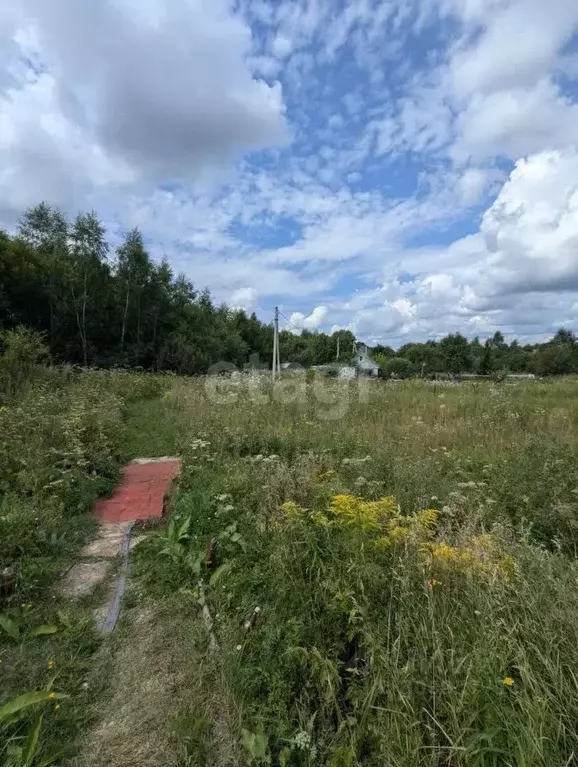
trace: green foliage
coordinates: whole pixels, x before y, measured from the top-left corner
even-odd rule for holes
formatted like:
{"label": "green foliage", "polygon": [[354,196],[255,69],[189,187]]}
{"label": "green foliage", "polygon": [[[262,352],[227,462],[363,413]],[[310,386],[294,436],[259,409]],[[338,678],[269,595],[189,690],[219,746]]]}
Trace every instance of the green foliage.
{"label": "green foliage", "polygon": [[36,691],[23,694],[9,701],[0,708],[0,725],[11,719],[30,707],[45,703],[51,700],[60,700],[68,697],[67,695],[51,691]]}
{"label": "green foliage", "polygon": [[2,352],[0,356],[0,389],[9,397],[19,390],[25,382],[29,381],[34,371],[39,365],[48,361],[49,351],[40,333],[26,327],[20,326],[13,330],[0,333],[0,348]]}
{"label": "green foliage", "polygon": [[246,765],[271,765],[271,758],[268,747],[268,741],[267,737],[262,731],[258,732],[253,732],[243,729],[241,735],[241,741],[244,752]]}
{"label": "green foliage", "polygon": [[12,639],[17,642],[37,637],[53,635],[59,632],[59,627],[53,624],[40,624],[24,632],[18,622],[4,613],[0,613],[0,628]]}
{"label": "green foliage", "polygon": [[[99,664],[104,664],[107,657],[94,653],[99,645],[90,608],[84,604],[73,605],[53,589],[54,582],[71,565],[80,547],[94,530],[95,522],[89,511],[94,498],[112,488],[121,465],[135,454],[130,453],[131,433],[137,424],[126,425],[135,407],[147,407],[160,396],[173,381],[169,376],[137,372],[96,370],[85,372],[67,366],[33,369],[25,382],[0,409],[0,572],[12,572],[9,590],[1,580],[0,643],[0,711],[8,717],[0,724],[0,764],[15,767],[48,765],[59,759],[63,748],[67,759],[74,756],[75,742],[94,715],[90,706],[106,682],[107,674],[99,674]],[[38,707],[45,703],[40,716],[35,715]],[[62,693],[51,692],[54,684]]]}
{"label": "green foliage", "polygon": [[[570,764],[578,748],[576,667],[578,622],[576,547],[578,471],[573,460],[576,442],[573,382],[444,384],[410,381],[394,387],[375,381],[365,402],[351,401],[341,420],[329,423],[315,416],[312,386],[304,403],[255,403],[245,396],[227,407],[203,407],[203,381],[176,383],[175,398],[195,440],[183,441],[185,464],[171,529],[137,548],[136,565],[156,594],[180,592],[190,606],[200,576],[213,618],[226,685],[234,694],[241,718],[238,737],[247,762],[303,767],[456,766]],[[216,541],[216,569],[206,571],[201,561],[210,541]],[[177,560],[161,552],[170,540],[180,548]]]}
{"label": "green foliage", "polygon": [[[24,736],[9,736],[6,743],[6,767],[47,767],[57,761],[63,755],[61,750],[38,759],[40,748],[40,738],[44,716],[41,712],[33,719]],[[15,723],[30,709],[47,703],[67,699],[68,695],[48,690],[25,693],[9,701],[0,708],[0,729],[6,722]],[[23,741],[23,745],[19,744]]]}
{"label": "green foliage", "polygon": [[394,357],[387,360],[381,367],[381,374],[383,377],[390,378],[406,379],[411,377],[417,373],[415,365],[408,359],[401,357]]}

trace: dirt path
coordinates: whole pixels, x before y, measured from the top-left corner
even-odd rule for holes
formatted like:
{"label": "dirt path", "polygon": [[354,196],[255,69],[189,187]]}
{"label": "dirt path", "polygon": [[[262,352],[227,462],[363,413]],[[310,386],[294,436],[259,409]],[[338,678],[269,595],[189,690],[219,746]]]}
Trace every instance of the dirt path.
{"label": "dirt path", "polygon": [[[179,458],[138,458],[124,468],[120,482],[109,499],[99,499],[94,505],[94,515],[99,521],[98,536],[81,551],[80,561],[73,565],[58,584],[57,589],[62,596],[76,599],[89,597],[99,587],[103,587],[106,593],[105,602],[95,608],[94,614],[97,628],[107,633],[113,630],[118,617],[126,580],[128,557],[131,550],[144,536],[131,536],[131,529],[135,521],[161,517],[173,483],[180,473],[181,463]],[[118,572],[114,583],[110,580],[116,565]]]}
{"label": "dirt path", "polygon": [[[217,655],[208,644],[206,627],[196,610],[187,610],[181,602],[160,604],[144,603],[129,582],[132,608],[128,609],[120,627],[103,646],[103,652],[110,653],[110,683],[106,699],[95,704],[96,725],[86,735],[79,758],[74,761],[75,767],[146,767],[190,765],[210,765],[214,767],[234,767],[238,764],[236,742],[232,735],[236,711],[226,691]],[[97,501],[93,510],[99,521],[98,536],[81,551],[80,559],[66,574],[58,586],[61,594],[73,599],[84,598],[104,592],[103,603],[94,609],[96,627],[108,634],[115,627],[127,579],[129,551],[146,535],[131,536],[133,522],[163,516],[168,494],[181,469],[180,459],[137,459],[125,467],[121,481],[110,498]]]}

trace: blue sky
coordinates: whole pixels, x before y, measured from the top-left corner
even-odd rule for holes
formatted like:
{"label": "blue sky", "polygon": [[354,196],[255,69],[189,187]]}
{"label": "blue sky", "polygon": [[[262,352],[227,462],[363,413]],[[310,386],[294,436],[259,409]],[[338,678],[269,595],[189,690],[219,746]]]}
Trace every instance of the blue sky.
{"label": "blue sky", "polygon": [[578,4],[565,0],[296,0],[138,0],[23,0],[0,10],[0,223],[11,230],[23,208],[44,199],[73,216],[80,209],[96,209],[115,243],[129,227],[140,225],[155,259],[166,255],[176,271],[184,271],[200,288],[208,285],[215,297],[269,319],[276,303],[298,328],[350,328],[363,340],[395,345],[456,332],[485,337],[497,330],[529,341],[546,337],[562,324],[578,330]]}

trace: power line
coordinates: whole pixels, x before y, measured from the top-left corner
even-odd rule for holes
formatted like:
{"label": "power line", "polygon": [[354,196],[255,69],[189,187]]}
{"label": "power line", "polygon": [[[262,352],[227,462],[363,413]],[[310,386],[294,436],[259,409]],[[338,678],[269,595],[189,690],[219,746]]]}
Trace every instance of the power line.
{"label": "power line", "polygon": [[297,328],[291,321],[283,312],[279,311],[279,315],[284,318],[291,327],[298,332],[302,332],[303,328]]}

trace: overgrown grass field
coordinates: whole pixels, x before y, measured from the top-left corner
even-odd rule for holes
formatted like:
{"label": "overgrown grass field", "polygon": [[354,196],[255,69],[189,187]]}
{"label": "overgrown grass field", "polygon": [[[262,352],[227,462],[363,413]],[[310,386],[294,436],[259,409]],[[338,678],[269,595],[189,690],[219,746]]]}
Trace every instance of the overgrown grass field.
{"label": "overgrown grass field", "polygon": [[[176,658],[189,651],[198,673],[173,695],[183,710],[170,727],[182,741],[181,766],[274,765],[297,767],[458,767],[502,765],[560,767],[578,763],[578,469],[578,382],[571,380],[446,385],[421,382],[345,382],[323,378],[287,377],[272,387],[268,378],[185,378],[122,372],[89,372],[49,369],[4,401],[0,413],[0,509],[1,565],[16,570],[16,590],[2,601],[0,612],[9,620],[0,640],[0,706],[31,690],[63,693],[0,723],[0,763],[38,765],[61,747],[71,759],[94,711],[93,702],[111,683],[88,607],[54,597],[53,583],[91,533],[90,502],[113,485],[122,462],[138,455],[181,454],[184,470],[166,523],[135,549],[129,605],[155,599],[190,627],[168,629],[162,644],[169,657],[177,636],[189,635],[190,648],[179,647]],[[45,716],[31,762],[26,762],[27,740],[40,712]],[[213,651],[199,613],[202,604],[210,610],[218,649]],[[37,626],[52,626],[56,633],[34,636]],[[130,626],[119,640],[130,642]]]}
{"label": "overgrown grass field", "polygon": [[[168,529],[146,541],[139,555],[140,570],[150,589],[158,597],[179,592],[182,601],[206,601],[213,616],[225,687],[222,700],[233,701],[240,761],[247,764],[352,766],[569,765],[578,763],[578,505],[578,406],[576,381],[445,385],[424,383],[346,382],[287,378],[271,389],[262,378],[231,381],[177,380],[162,402],[179,428],[185,468]],[[191,702],[193,738],[188,764],[217,764],[215,757],[197,757],[218,746],[214,708],[196,691]]]}

